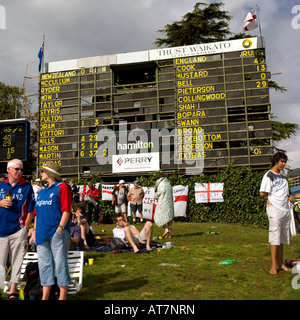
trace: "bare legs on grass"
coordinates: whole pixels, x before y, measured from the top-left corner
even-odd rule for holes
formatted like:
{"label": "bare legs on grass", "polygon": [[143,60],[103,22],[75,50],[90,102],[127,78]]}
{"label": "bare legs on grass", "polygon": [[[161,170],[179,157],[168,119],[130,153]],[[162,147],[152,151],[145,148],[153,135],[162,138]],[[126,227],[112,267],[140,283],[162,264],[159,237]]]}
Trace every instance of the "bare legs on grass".
{"label": "bare legs on grass", "polygon": [[[133,233],[139,234],[139,233],[136,229],[132,229],[132,233],[130,229],[130,228],[126,226],[124,229],[125,235],[126,240],[129,242],[132,247],[134,251],[134,253],[138,253],[139,251],[139,250],[133,238],[134,237]],[[152,223],[149,221],[147,221],[143,229],[145,231],[146,239],[146,250],[148,251],[152,251],[150,243],[151,242],[152,234]]]}
{"label": "bare legs on grass", "polygon": [[172,228],[173,220],[170,221],[166,224],[163,226],[165,230],[165,231],[162,237],[165,238],[171,238]]}
{"label": "bare legs on grass", "polygon": [[276,274],[281,270],[288,271],[292,271],[284,265],[283,260],[283,244],[278,245],[271,245],[271,268],[269,272],[271,274]]}
{"label": "bare legs on grass", "polygon": [[[52,286],[43,286],[43,291],[42,300],[49,300]],[[60,293],[59,300],[67,300],[67,298],[68,286],[60,286],[59,289],[60,289]]]}

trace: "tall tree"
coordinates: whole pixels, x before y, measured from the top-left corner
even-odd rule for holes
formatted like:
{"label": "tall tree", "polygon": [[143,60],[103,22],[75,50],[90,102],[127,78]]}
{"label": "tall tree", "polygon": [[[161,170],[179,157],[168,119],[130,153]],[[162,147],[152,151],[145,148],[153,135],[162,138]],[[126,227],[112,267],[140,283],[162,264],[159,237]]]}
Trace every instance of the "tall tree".
{"label": "tall tree", "polygon": [[194,6],[194,10],[184,15],[182,20],[174,22],[171,24],[167,24],[163,30],[158,30],[158,32],[166,35],[166,38],[158,38],[154,43],[159,47],[166,45],[168,47],[190,45],[197,43],[207,43],[225,40],[228,36],[232,34],[229,30],[229,22],[232,18],[227,11],[221,11],[220,9],[224,4],[221,2],[208,4],[199,2]]}
{"label": "tall tree", "polygon": [[[16,86],[10,86],[0,82],[0,120],[16,119],[21,118],[25,116],[24,107],[24,94],[23,89]],[[31,175],[35,168],[36,148],[35,144],[36,140],[36,129],[31,129],[30,149],[29,156],[29,160],[24,163],[24,175]],[[0,163],[0,173],[6,173],[6,163]],[[31,100],[27,100],[27,103],[30,109],[32,103]],[[32,115],[28,120],[32,122],[35,119]]]}
{"label": "tall tree", "polygon": [[[297,130],[299,130],[299,125],[295,123],[289,123],[291,122],[283,123],[279,121],[272,120],[272,122],[273,141],[279,142],[285,140],[289,139],[296,135],[297,134]],[[277,117],[272,116],[272,119],[273,119]]]}
{"label": "tall tree", "polygon": [[[232,17],[229,15],[228,11],[222,11],[221,8],[225,4],[221,2],[209,4],[200,2],[194,6],[194,10],[184,15],[181,21],[176,21],[171,24],[167,24],[163,30],[158,30],[158,32],[166,35],[166,38],[157,38],[154,43],[159,47],[164,46],[168,47],[189,45],[236,39],[247,38],[251,37],[251,35],[243,33],[233,34],[229,28],[229,23]],[[272,123],[273,137],[273,141],[277,142],[295,137],[300,128],[298,124],[292,123],[284,123],[273,120]],[[268,82],[269,88],[282,92],[288,91],[285,87],[278,85],[275,81],[269,80]],[[271,119],[275,119],[273,115]]]}
{"label": "tall tree", "polygon": [[21,117],[24,106],[24,99],[23,90],[18,87],[5,85],[4,83],[0,82],[0,120],[19,118]]}

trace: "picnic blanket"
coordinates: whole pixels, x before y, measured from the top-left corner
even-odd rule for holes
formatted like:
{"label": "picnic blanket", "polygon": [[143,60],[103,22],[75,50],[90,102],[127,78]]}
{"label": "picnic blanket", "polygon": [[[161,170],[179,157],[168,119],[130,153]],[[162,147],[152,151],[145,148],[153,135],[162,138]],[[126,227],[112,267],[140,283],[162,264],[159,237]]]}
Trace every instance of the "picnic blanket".
{"label": "picnic blanket", "polygon": [[[89,250],[84,250],[87,252],[106,252],[110,251],[113,253],[120,253],[124,252],[133,253],[133,250],[131,246],[126,247],[128,248],[122,249],[112,250],[110,246],[109,247],[109,242],[113,239],[111,238],[109,239],[107,238],[106,237],[105,242],[102,242],[96,243],[96,245],[92,247],[91,246]],[[159,243],[155,241],[151,241],[150,245],[152,250],[163,247],[163,244]],[[147,253],[147,252],[146,248],[139,248],[139,251],[142,253]]]}

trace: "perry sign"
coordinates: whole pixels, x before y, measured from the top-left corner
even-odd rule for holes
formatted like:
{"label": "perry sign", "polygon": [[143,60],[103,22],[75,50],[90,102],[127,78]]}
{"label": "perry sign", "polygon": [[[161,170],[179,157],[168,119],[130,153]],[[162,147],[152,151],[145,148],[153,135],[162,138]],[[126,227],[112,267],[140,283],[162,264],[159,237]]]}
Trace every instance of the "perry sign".
{"label": "perry sign", "polygon": [[160,170],[159,159],[159,152],[155,152],[151,153],[126,154],[112,155],[112,172],[115,173],[142,172],[156,171]]}

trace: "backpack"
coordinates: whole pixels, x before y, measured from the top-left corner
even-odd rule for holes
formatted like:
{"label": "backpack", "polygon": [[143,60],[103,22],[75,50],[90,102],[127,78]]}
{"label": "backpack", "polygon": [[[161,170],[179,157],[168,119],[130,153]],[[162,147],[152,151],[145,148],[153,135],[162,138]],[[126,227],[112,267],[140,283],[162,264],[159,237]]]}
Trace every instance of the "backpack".
{"label": "backpack", "polygon": [[[26,267],[23,280],[26,281],[26,285],[24,289],[24,300],[40,300],[42,299],[42,295],[43,287],[41,286],[40,279],[39,275],[38,262],[29,262]],[[54,300],[57,298],[59,291],[59,286],[58,288],[56,281],[56,277],[55,279],[55,284],[53,285],[52,286],[49,300]]]}
{"label": "backpack", "polygon": [[24,300],[41,300],[42,298],[42,287],[40,283],[39,272],[38,266],[38,262],[29,262],[26,267],[24,277],[24,281],[26,281],[26,285],[24,291]]}

